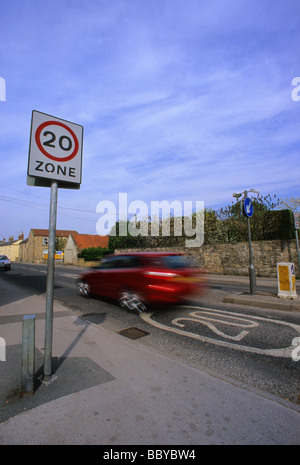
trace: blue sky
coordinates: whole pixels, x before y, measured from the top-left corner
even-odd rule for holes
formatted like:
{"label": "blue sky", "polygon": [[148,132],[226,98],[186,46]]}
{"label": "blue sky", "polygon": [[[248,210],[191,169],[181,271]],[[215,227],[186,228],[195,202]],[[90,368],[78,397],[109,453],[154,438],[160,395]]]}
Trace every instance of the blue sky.
{"label": "blue sky", "polygon": [[299,44],[300,40],[300,4],[298,0],[146,0],[65,0],[45,2],[38,0],[1,0],[0,75],[6,82],[6,101],[0,101],[0,154],[1,168],[0,191],[0,239],[23,232],[27,238],[31,228],[48,228],[50,189],[26,185],[31,116],[32,110],[37,110],[84,126],[83,176],[80,190],[60,189],[58,197],[57,229],[74,229],[81,233],[96,234],[96,224],[100,214],[96,212],[97,203],[108,199],[118,205],[118,193],[127,193],[129,201],[204,201],[205,207],[217,209],[232,202],[232,193],[252,187],[265,194],[283,197],[299,196],[300,104],[291,98],[293,77],[300,76]]}

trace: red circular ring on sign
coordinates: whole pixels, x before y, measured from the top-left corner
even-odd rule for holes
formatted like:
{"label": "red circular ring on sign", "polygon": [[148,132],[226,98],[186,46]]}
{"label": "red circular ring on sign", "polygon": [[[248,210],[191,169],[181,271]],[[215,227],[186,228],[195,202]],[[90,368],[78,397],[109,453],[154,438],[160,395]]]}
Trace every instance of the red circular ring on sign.
{"label": "red circular ring on sign", "polygon": [[[35,140],[37,145],[39,149],[46,157],[51,159],[55,161],[59,161],[64,162],[68,161],[75,157],[78,151],[79,147],[79,143],[77,138],[75,134],[68,126],[63,123],[55,121],[47,121],[43,123],[37,128],[35,135]],[[62,158],[58,157],[56,157],[48,153],[42,146],[40,139],[40,135],[42,130],[49,125],[56,125],[62,127],[68,131],[74,139],[75,147],[72,153],[66,157]]]}

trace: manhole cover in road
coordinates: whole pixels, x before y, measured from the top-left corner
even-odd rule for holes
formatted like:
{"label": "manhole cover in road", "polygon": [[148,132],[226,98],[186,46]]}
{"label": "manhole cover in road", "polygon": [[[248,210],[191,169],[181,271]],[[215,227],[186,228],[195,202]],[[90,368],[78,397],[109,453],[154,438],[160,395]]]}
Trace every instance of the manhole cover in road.
{"label": "manhole cover in road", "polygon": [[134,327],[130,327],[120,331],[118,331],[119,334],[133,340],[137,339],[149,334],[149,333],[140,329]]}

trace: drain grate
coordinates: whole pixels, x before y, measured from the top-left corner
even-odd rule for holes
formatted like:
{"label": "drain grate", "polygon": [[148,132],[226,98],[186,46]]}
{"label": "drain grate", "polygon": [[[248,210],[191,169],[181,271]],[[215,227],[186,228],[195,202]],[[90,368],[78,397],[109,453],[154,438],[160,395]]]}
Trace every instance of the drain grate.
{"label": "drain grate", "polygon": [[131,327],[117,332],[119,334],[133,340],[140,338],[149,334],[148,332],[142,330],[135,327]]}

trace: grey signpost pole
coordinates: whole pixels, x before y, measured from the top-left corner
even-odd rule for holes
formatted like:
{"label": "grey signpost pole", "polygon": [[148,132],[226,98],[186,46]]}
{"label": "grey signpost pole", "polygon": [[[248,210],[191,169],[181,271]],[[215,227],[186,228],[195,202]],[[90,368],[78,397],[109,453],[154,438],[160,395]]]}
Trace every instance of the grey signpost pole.
{"label": "grey signpost pole", "polygon": [[298,236],[298,232],[296,228],[295,232],[296,244],[297,249],[298,261],[299,275],[300,273],[300,260],[299,247]]}
{"label": "grey signpost pole", "polygon": [[253,256],[251,238],[250,218],[248,216],[247,219],[248,234],[249,246],[249,269],[250,289],[250,294],[255,294],[256,292],[256,278],[255,269],[253,263]]}
{"label": "grey signpost pole", "polygon": [[295,233],[296,243],[297,251],[298,261],[299,275],[300,273],[300,262],[299,245],[298,239],[299,221],[299,215],[296,211],[294,214],[294,221]]}
{"label": "grey signpost pole", "polygon": [[[241,213],[247,216],[248,239],[249,241],[249,272],[250,290],[250,294],[256,294],[256,274],[255,269],[253,263],[253,256],[251,238],[250,217],[252,216],[253,210],[252,204],[251,200],[247,197],[249,192],[259,194],[259,192],[253,189],[249,189],[244,191],[243,193],[234,193],[233,195],[237,200],[244,195],[243,199],[241,201]],[[245,209],[246,201],[248,203]]]}
{"label": "grey signpost pole", "polygon": [[49,217],[49,232],[48,255],[47,287],[46,288],[46,306],[45,329],[44,365],[44,380],[48,380],[52,375],[52,344],[53,322],[53,307],[54,285],[54,270],[55,248],[56,229],[57,207],[58,185],[58,181],[52,181],[51,184],[50,212]]}

